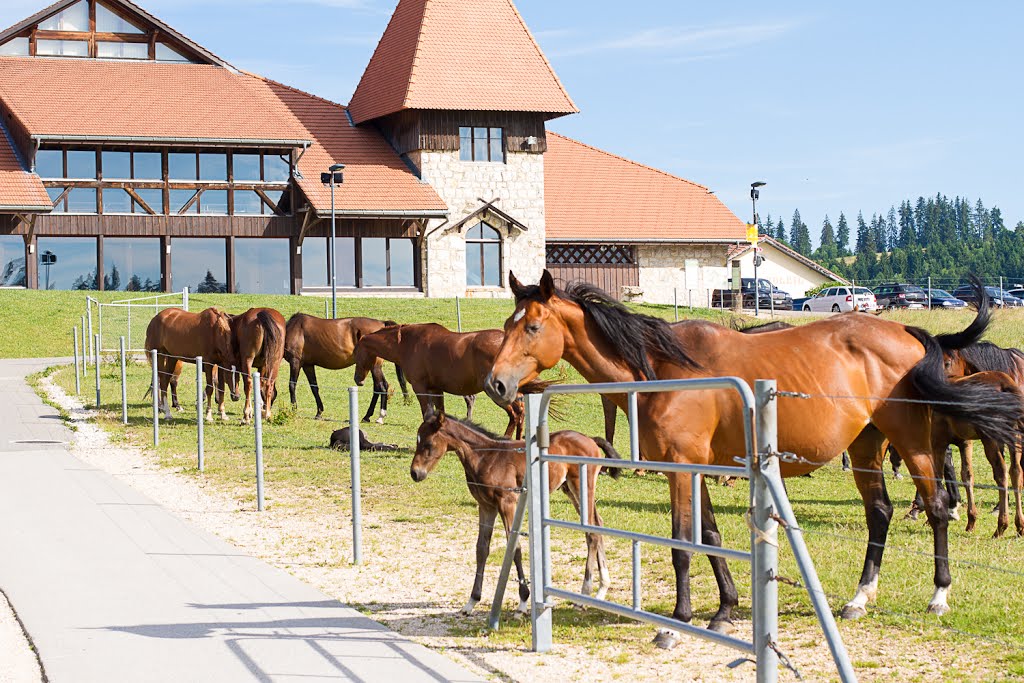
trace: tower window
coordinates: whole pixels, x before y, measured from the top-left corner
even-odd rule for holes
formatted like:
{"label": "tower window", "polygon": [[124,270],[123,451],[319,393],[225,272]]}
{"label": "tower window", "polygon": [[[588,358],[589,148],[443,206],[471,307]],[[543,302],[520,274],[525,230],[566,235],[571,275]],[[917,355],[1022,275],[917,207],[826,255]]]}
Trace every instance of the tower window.
{"label": "tower window", "polygon": [[489,127],[460,127],[460,161],[475,161],[505,163],[505,158],[502,128]]}

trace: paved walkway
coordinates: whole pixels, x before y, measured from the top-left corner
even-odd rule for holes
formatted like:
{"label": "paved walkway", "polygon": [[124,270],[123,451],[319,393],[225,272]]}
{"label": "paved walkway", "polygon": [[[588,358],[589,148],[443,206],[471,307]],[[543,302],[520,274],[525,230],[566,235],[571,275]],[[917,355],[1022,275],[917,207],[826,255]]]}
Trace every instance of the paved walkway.
{"label": "paved walkway", "polygon": [[42,403],[24,381],[24,376],[46,366],[46,361],[0,361],[0,552],[0,583],[37,647],[49,682],[186,681],[466,681],[478,679],[443,656],[411,642],[279,570],[186,523],[130,487],[71,456],[62,444],[17,443],[26,440],[68,442],[73,436],[63,426],[56,411]]}

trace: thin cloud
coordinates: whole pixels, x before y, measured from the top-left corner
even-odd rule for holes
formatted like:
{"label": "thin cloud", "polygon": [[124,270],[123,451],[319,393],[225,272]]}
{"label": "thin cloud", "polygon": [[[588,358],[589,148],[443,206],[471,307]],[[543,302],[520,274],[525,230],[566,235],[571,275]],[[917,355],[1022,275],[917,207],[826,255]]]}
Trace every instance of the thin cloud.
{"label": "thin cloud", "polygon": [[616,51],[677,52],[676,59],[688,61],[725,55],[736,50],[776,39],[791,31],[797,26],[797,22],[773,22],[707,27],[660,27],[641,30],[619,37],[553,50],[553,56],[566,57]]}

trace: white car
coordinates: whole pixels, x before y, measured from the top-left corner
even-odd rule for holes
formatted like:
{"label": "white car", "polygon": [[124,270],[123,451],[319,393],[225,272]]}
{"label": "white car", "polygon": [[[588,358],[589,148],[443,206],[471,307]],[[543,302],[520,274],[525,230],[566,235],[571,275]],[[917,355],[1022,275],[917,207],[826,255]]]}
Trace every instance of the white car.
{"label": "white car", "polygon": [[825,289],[803,303],[802,310],[806,312],[829,312],[874,311],[878,308],[874,294],[868,289],[863,287],[839,286]]}

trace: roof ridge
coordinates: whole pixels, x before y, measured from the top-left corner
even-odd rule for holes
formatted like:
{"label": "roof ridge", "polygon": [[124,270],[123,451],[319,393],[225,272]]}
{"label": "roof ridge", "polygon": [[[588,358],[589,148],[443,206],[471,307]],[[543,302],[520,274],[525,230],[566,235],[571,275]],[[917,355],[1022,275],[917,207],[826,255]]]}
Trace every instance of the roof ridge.
{"label": "roof ridge", "polygon": [[262,75],[246,71],[240,71],[240,73],[257,79],[269,84],[277,85],[285,89],[310,98],[318,100],[330,105],[335,106],[347,111],[349,105],[331,100],[326,98],[304,90],[281,82]]}
{"label": "roof ridge", "polygon": [[677,180],[710,192],[708,187],[665,171],[594,146],[558,133],[554,131],[549,130],[546,135],[552,135],[574,143],[610,157],[615,158],[646,170],[652,171],[672,179]]}
{"label": "roof ridge", "polygon": [[578,113],[580,110],[562,83],[550,62],[536,40],[532,32],[529,28],[518,9],[512,0],[506,0],[512,11],[529,38],[534,47],[561,91],[572,107]]}
{"label": "roof ridge", "polygon": [[[412,59],[409,69],[409,76],[407,80],[402,104],[404,109],[409,108],[411,97],[413,87],[415,83],[415,78],[420,55],[420,49],[423,42],[423,37],[426,30],[426,24],[428,20],[428,6],[432,0],[422,0],[422,12],[419,23],[419,28],[416,38],[416,43],[413,49]],[[399,4],[403,1],[399,0]]]}

